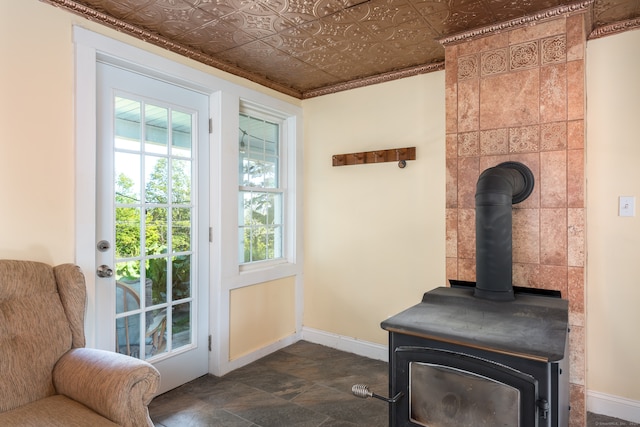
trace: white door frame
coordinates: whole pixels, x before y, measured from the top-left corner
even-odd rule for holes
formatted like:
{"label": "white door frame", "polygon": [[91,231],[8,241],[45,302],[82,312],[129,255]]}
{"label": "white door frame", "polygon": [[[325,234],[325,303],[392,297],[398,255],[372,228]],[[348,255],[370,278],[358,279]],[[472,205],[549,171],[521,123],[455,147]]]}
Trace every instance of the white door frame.
{"label": "white door frame", "polygon": [[[236,241],[236,236],[222,238],[223,225],[236,218],[225,213],[221,208],[222,200],[234,200],[237,186],[221,185],[237,177],[237,152],[234,146],[224,146],[223,141],[237,141],[237,130],[223,124],[237,120],[240,99],[245,99],[291,113],[299,119],[296,130],[298,141],[302,141],[302,109],[295,105],[238,85],[166,58],[74,25],[73,36],[75,52],[75,226],[75,261],[85,274],[88,296],[85,329],[88,347],[95,347],[96,336],[95,259],[96,173],[96,62],[100,60],[209,95],[213,129],[210,151],[210,224],[213,229],[213,240],[210,247],[209,330],[212,337],[212,350],[209,354],[209,372],[215,375],[222,375],[237,366],[229,361],[229,294],[231,289],[282,277],[297,275],[296,286],[296,337],[300,337],[302,326],[302,303],[301,257],[302,243],[298,241],[297,263],[281,270],[240,279],[234,250],[230,259],[221,248]],[[296,182],[301,183],[302,150],[300,145],[296,153]],[[297,240],[301,239],[301,192],[297,198],[298,209],[296,222]],[[258,350],[255,359],[261,355]]]}

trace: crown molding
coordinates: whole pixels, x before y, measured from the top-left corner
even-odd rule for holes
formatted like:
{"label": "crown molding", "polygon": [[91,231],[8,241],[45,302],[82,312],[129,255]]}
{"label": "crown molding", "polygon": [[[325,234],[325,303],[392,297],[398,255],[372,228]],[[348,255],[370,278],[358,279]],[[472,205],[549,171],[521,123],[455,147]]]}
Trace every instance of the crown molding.
{"label": "crown molding", "polygon": [[363,78],[321,88],[307,91],[303,93],[302,99],[307,99],[315,97],[339,92],[362,87],[395,80],[436,71],[444,70],[444,61],[440,62],[416,66]]}
{"label": "crown molding", "polygon": [[544,21],[568,14],[581,13],[587,12],[595,0],[587,0],[555,7],[530,15],[525,16],[493,25],[482,27],[476,29],[455,34],[438,39],[443,46],[459,43],[486,36],[506,30],[510,30]]}
{"label": "crown molding", "polygon": [[607,25],[602,26],[594,30],[589,34],[588,39],[590,40],[599,38],[623,32],[640,28],[640,18],[636,18],[634,19],[626,20]]}

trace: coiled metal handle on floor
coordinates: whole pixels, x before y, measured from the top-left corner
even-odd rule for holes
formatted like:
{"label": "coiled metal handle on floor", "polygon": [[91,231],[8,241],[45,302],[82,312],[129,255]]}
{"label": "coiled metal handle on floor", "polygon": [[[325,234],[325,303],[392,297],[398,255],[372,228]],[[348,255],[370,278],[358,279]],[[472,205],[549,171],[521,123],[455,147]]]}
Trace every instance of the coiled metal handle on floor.
{"label": "coiled metal handle on floor", "polygon": [[405,393],[400,392],[392,398],[387,398],[376,394],[370,391],[369,386],[364,384],[356,384],[352,386],[352,394],[358,397],[367,399],[365,398],[373,397],[385,401],[389,403],[396,403]]}

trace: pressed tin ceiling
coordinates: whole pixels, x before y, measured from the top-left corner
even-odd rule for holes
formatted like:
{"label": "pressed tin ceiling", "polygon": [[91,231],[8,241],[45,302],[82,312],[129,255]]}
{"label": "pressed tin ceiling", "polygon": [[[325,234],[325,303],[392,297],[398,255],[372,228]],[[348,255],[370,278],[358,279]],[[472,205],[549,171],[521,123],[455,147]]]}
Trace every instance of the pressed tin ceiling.
{"label": "pressed tin ceiling", "polygon": [[583,1],[539,0],[206,0],[42,0],[196,60],[301,99],[361,86],[442,69],[444,65],[444,43],[450,43],[576,11],[584,11],[591,26],[591,38],[640,27],[640,0],[591,0]]}

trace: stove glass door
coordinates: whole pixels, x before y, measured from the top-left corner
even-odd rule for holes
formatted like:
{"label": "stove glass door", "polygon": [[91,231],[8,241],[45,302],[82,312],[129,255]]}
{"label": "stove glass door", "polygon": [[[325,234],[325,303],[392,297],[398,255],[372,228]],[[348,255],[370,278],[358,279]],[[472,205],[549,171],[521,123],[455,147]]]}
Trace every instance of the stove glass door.
{"label": "stove glass door", "polygon": [[409,413],[411,421],[419,426],[432,427],[454,426],[463,427],[520,427],[520,390],[511,386],[475,373],[460,369],[436,364],[419,362],[409,362]]}

